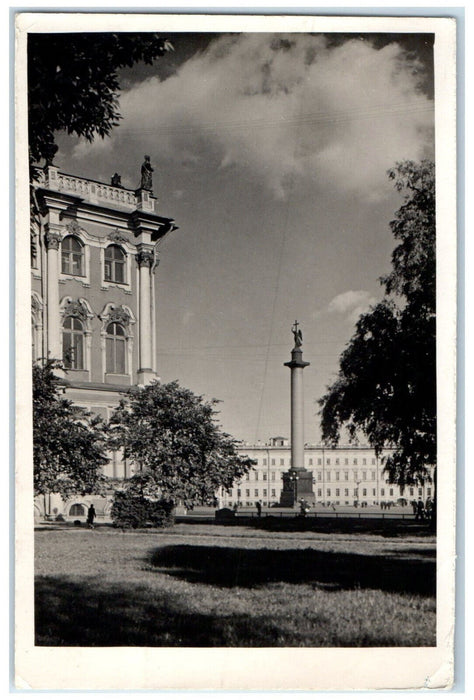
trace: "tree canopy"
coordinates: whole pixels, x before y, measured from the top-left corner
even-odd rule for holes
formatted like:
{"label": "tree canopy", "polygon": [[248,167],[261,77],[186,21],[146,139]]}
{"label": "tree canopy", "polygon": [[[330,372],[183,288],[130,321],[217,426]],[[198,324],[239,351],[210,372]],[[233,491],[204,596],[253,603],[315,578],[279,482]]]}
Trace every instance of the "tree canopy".
{"label": "tree canopy", "polygon": [[140,469],[131,479],[127,487],[143,496],[157,498],[175,503],[181,502],[188,506],[212,501],[219,487],[230,488],[235,480],[247,473],[253,462],[248,458],[240,457],[237,452],[237,442],[230,436],[222,431],[216,421],[216,400],[206,401],[174,381],[167,384],[153,383],[144,387],[133,388],[121,402],[110,421],[111,447],[115,449],[123,449],[125,458],[133,460]]}
{"label": "tree canopy", "polygon": [[51,162],[57,149],[55,142],[55,132],[62,131],[92,140],[95,136],[106,137],[118,123],[121,117],[118,104],[119,88],[118,70],[140,61],[149,64],[172,48],[171,42],[152,33],[30,33],[28,37],[28,95],[30,163],[37,163],[43,158]]}
{"label": "tree canopy", "polygon": [[33,442],[34,494],[60,493],[63,499],[75,493],[101,493],[105,482],[101,469],[108,461],[106,454],[106,439],[102,420],[62,396],[61,381],[54,373],[57,363],[49,360],[43,367],[37,364],[33,365]]}
{"label": "tree canopy", "polygon": [[393,454],[387,457],[385,465],[389,480],[400,485],[423,483],[429,475],[429,466],[436,466],[436,278],[435,237],[435,174],[433,162],[416,163],[406,160],[388,172],[396,187],[405,197],[390,226],[397,243],[392,255],[392,271],[380,280],[385,290],[383,299],[359,318],[354,335],[341,355],[338,377],[319,401],[323,441],[336,446],[342,427],[346,428],[353,442],[362,432],[378,455],[385,448],[393,448]]}

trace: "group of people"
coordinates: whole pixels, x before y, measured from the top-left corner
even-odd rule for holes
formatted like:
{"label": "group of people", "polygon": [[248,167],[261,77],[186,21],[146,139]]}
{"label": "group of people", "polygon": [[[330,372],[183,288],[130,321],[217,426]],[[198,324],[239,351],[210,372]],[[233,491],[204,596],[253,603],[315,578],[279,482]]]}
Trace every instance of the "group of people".
{"label": "group of people", "polygon": [[382,511],[383,510],[390,510],[393,504],[393,502],[391,501],[381,501],[380,506]]}
{"label": "group of people", "polygon": [[415,499],[411,503],[415,520],[419,520],[423,521],[426,519],[431,519],[433,512],[433,504],[432,500],[428,496],[425,505],[420,497],[417,502]]}

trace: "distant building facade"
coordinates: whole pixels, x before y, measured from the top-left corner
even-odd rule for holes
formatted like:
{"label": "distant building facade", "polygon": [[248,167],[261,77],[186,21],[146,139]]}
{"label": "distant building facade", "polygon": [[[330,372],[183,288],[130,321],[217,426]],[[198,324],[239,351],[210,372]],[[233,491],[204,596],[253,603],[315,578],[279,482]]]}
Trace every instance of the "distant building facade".
{"label": "distant building facade", "polygon": [[[156,307],[155,278],[158,265],[156,246],[166,233],[176,228],[172,219],[157,214],[157,200],[149,186],[134,190],[122,187],[120,178],[116,173],[109,184],[64,173],[53,165],[46,165],[33,187],[39,214],[32,228],[31,252],[32,302],[31,321],[32,357],[35,362],[48,358],[61,360],[67,370],[65,375],[66,395],[76,403],[107,419],[119,402],[121,392],[134,385],[144,385],[158,377],[156,342]],[[133,474],[134,466],[124,461],[118,453],[113,453],[104,471],[108,477],[127,478]],[[36,507],[45,510],[58,508],[67,515],[82,515],[87,503],[74,502],[49,504],[37,499]]]}
{"label": "distant building facade", "polygon": [[[314,492],[317,503],[352,506],[355,502],[370,505],[380,505],[382,501],[395,503],[402,497],[409,502],[415,499],[433,497],[433,486],[429,482],[422,486],[407,486],[403,491],[397,486],[388,482],[384,469],[384,456],[389,455],[389,449],[381,457],[377,457],[373,449],[365,446],[343,446],[335,448],[329,448],[319,445],[305,444],[305,467],[313,474]],[[244,507],[254,507],[259,500],[265,507],[279,504],[283,484],[281,476],[291,468],[291,450],[289,440],[283,437],[274,437],[265,443],[249,444],[245,443],[238,447],[239,455],[246,455],[257,462],[252,470],[229,490],[221,489],[219,497],[221,507],[233,507],[237,504]]]}

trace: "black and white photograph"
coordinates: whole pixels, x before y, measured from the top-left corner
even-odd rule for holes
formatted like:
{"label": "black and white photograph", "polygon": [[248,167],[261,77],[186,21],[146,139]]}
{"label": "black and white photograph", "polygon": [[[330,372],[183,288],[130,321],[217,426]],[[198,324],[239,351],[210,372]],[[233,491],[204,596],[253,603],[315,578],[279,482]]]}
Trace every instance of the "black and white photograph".
{"label": "black and white photograph", "polygon": [[[328,689],[449,688],[453,677],[455,489],[456,209],[455,162],[455,21],[448,18],[357,18],[38,14],[17,15],[16,99],[17,277],[17,687],[44,689]],[[344,670],[333,660],[347,653]]]}

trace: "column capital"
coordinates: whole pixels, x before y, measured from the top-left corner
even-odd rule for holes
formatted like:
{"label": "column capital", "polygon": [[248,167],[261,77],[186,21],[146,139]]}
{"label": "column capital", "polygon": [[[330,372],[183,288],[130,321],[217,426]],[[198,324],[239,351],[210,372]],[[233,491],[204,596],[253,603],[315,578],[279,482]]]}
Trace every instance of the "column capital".
{"label": "column capital", "polygon": [[45,241],[47,249],[59,250],[59,246],[62,239],[62,237],[60,233],[52,230],[48,230],[45,235]]}
{"label": "column capital", "polygon": [[135,257],[139,268],[146,267],[151,268],[155,261],[153,250],[149,249],[142,249],[138,251]]}
{"label": "column capital", "polygon": [[304,368],[310,365],[310,363],[303,360],[302,352],[301,348],[296,347],[292,350],[291,357],[291,361],[283,364],[291,369],[296,368]]}

